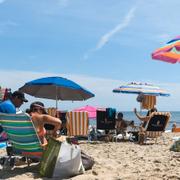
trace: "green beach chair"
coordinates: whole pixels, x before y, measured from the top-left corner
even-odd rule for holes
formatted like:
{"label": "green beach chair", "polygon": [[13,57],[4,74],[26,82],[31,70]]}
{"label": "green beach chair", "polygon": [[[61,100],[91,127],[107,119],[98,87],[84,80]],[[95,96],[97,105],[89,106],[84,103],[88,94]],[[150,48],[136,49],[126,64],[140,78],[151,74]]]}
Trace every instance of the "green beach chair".
{"label": "green beach chair", "polygon": [[0,113],[0,123],[2,126],[5,132],[7,133],[8,139],[12,146],[12,154],[14,155],[18,155],[28,158],[26,159],[32,158],[36,158],[40,159],[42,155],[43,151],[43,146],[45,145],[42,145],[36,131],[31,119],[29,115],[24,113],[20,114],[6,114]]}

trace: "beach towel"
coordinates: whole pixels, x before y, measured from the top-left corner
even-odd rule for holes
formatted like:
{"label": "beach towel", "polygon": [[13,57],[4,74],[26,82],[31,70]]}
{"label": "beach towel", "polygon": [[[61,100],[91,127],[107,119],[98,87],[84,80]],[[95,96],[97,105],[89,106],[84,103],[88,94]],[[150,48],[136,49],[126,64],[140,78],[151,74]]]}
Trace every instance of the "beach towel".
{"label": "beach towel", "polygon": [[106,108],[106,117],[108,120],[112,120],[115,119],[116,111],[116,109],[112,108]]}
{"label": "beach towel", "polygon": [[154,107],[156,104],[156,96],[154,96],[144,95],[143,100],[142,98],[141,108],[144,109],[150,109],[154,108]]}
{"label": "beach towel", "polygon": [[115,129],[115,116],[116,112],[115,109],[108,108],[104,110],[101,109],[97,109],[97,129],[108,130]]}
{"label": "beach towel", "polygon": [[66,125],[67,129],[67,135],[70,136],[88,136],[88,127],[89,123],[88,112],[83,112],[69,111],[68,113],[67,111],[66,117],[67,121]]}
{"label": "beach towel", "polygon": [[84,168],[82,163],[81,154],[81,150],[79,146],[78,145],[70,144],[66,141],[61,142],[52,138],[51,137],[48,143],[48,146],[44,153],[43,154],[42,160],[40,166],[40,174],[43,176],[51,178],[58,177],[58,179],[69,178],[76,175],[84,173]]}

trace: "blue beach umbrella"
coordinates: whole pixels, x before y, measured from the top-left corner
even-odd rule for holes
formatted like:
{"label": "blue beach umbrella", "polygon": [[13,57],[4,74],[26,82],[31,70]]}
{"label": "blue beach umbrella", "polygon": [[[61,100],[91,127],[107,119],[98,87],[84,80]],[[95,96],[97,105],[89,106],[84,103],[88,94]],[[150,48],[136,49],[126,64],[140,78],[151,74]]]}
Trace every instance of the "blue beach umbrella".
{"label": "blue beach umbrella", "polygon": [[61,77],[44,77],[46,78],[42,78],[38,79],[25,83],[25,85],[18,89],[20,91],[33,96],[36,97],[40,98],[55,99],[56,101],[56,108],[57,106],[57,101],[59,100],[80,101],[88,99],[95,96],[95,95],[86,89],[82,87],[76,83],[68,79]]}

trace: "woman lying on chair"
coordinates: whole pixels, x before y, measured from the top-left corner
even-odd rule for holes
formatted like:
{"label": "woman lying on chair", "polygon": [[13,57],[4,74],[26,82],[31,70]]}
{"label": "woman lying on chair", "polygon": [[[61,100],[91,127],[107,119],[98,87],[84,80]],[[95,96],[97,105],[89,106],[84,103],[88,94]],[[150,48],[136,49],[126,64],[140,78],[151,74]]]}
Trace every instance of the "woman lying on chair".
{"label": "woman lying on chair", "polygon": [[53,137],[57,137],[57,132],[61,127],[62,122],[61,121],[59,118],[53,117],[49,115],[47,115],[44,106],[44,104],[40,102],[35,102],[31,104],[30,107],[29,113],[32,119],[33,123],[35,126],[40,139],[42,144],[47,143],[47,141],[45,137],[46,133],[46,129],[44,127],[45,124],[49,124],[54,126],[53,133]]}

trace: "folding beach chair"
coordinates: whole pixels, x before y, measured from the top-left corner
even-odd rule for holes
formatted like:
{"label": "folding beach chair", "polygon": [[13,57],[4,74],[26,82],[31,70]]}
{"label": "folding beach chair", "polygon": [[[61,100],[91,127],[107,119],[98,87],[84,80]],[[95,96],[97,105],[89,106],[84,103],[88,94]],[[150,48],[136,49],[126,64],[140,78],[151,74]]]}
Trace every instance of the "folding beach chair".
{"label": "folding beach chair", "polygon": [[[153,112],[151,115],[151,117],[143,131],[145,139],[144,139],[146,142],[147,138],[151,138],[156,139],[155,142],[156,143],[157,143],[157,139],[158,137],[164,137],[162,135],[165,130],[165,128],[166,128],[170,118],[170,113],[168,112]],[[139,134],[139,138],[141,135],[141,131]],[[164,142],[165,142],[164,138],[163,138]]]}
{"label": "folding beach chair", "polygon": [[111,130],[115,129],[115,125],[116,117],[115,119],[116,114],[116,110],[112,108],[108,108],[104,109],[97,109],[97,129],[106,130]]}
{"label": "folding beach chair", "polygon": [[105,108],[107,109],[102,108],[98,108],[96,112],[97,114],[97,128],[98,132],[100,130],[104,130],[105,132],[105,134],[102,134],[98,135],[98,140],[102,140],[107,142],[112,140],[114,135],[113,135],[115,130],[116,116],[115,118],[116,114],[116,109],[112,108]]}
{"label": "folding beach chair", "polygon": [[41,144],[40,140],[38,136],[34,126],[30,117],[28,114],[6,114],[0,113],[0,123],[2,126],[8,137],[8,139],[12,146],[12,154],[9,155],[11,156],[18,155],[28,158],[26,159],[32,158],[36,158],[40,159],[42,155],[43,151],[43,146],[46,146],[42,144]]}
{"label": "folding beach chair", "polygon": [[89,126],[88,112],[79,112],[71,111],[66,113],[66,118],[67,122],[66,123],[67,131],[67,135],[70,136],[88,136],[88,124]]}

